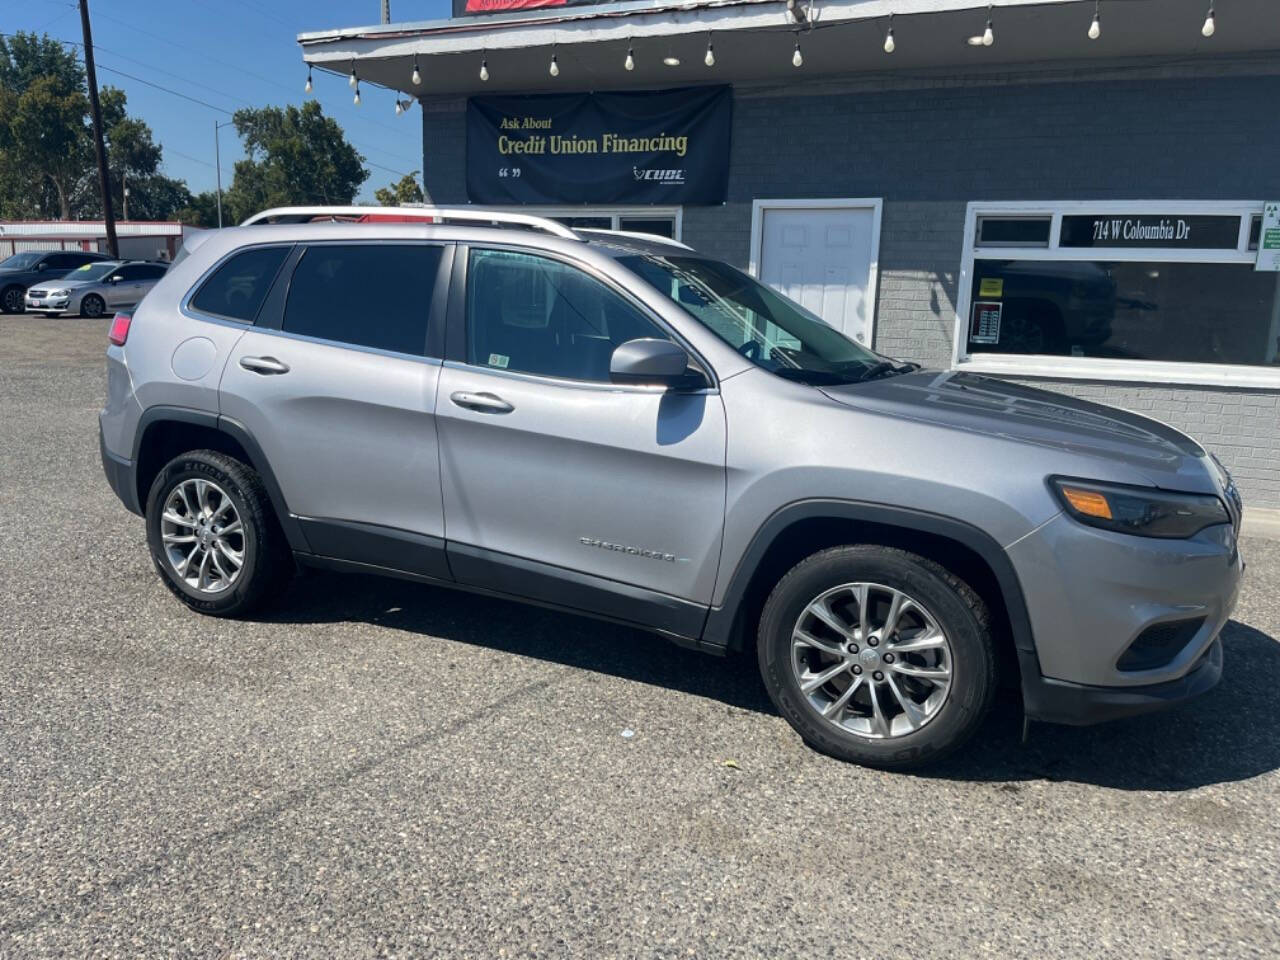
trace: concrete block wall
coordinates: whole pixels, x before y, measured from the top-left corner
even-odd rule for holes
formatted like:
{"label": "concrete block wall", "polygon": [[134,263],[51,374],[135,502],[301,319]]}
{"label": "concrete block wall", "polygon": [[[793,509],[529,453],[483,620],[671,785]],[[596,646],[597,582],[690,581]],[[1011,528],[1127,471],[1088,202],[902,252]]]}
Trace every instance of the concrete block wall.
{"label": "concrete block wall", "polygon": [[[684,208],[683,238],[698,250],[745,267],[749,260],[751,205],[755,198],[882,197],[883,201],[875,346],[885,353],[941,368],[950,366],[966,203],[974,201],[1011,200],[1271,199],[1280,194],[1280,178],[1267,158],[1280,155],[1280,124],[1274,121],[1274,104],[1280,101],[1280,57],[1183,66],[1092,65],[1088,70],[1044,70],[1013,75],[834,81],[735,89],[728,201],[722,206]],[[1187,431],[1219,455],[1237,477],[1246,501],[1255,506],[1280,507],[1280,413],[1276,392],[1199,387],[1039,380],[1036,385],[1146,413]],[[465,202],[465,103],[456,100],[424,105],[424,181],[435,202]]]}

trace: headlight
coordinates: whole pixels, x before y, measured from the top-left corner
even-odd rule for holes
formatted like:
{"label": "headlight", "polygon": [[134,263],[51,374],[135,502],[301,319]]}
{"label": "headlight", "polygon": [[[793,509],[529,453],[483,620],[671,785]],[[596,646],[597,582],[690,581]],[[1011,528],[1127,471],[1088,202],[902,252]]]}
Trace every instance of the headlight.
{"label": "headlight", "polygon": [[55,290],[50,292],[49,296],[57,298],[63,297],[67,297],[69,295],[69,291],[65,289],[61,290]]}
{"label": "headlight", "polygon": [[1208,526],[1230,523],[1230,517],[1223,502],[1217,496],[1170,492],[1154,489],[1063,478],[1051,478],[1050,483],[1069,514],[1078,521],[1094,527],[1140,536],[1164,538],[1188,538]]}

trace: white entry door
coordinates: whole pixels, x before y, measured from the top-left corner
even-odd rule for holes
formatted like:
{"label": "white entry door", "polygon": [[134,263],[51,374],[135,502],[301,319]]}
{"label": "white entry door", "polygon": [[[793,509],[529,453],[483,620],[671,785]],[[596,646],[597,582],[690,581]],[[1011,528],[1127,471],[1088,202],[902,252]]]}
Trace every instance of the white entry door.
{"label": "white entry door", "polygon": [[757,278],[812,311],[832,326],[864,345],[872,345],[881,202],[877,199],[856,200],[756,200],[753,206],[752,271]]}

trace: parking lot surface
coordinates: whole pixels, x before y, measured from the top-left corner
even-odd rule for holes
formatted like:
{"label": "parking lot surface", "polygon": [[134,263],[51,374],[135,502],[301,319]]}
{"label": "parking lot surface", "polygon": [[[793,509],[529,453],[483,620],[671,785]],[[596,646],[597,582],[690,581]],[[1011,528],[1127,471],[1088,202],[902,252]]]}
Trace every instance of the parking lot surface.
{"label": "parking lot surface", "polygon": [[1280,643],[1280,543],[1245,541],[1249,569],[1237,616],[1225,631],[1226,675],[1215,692],[1171,712],[1085,730],[1035,725],[1024,747],[1016,708],[1002,705],[965,753],[922,775],[882,773],[838,763],[808,750],[770,706],[750,658],[718,661],[612,625],[399,581],[317,574],[297,580],[282,603],[254,621],[215,621],[187,611],[155,579],[140,520],[120,507],[101,476],[95,426],[104,386],[105,321],[1,317],[0,334],[0,957],[848,957],[1274,957],[1280,950]]}

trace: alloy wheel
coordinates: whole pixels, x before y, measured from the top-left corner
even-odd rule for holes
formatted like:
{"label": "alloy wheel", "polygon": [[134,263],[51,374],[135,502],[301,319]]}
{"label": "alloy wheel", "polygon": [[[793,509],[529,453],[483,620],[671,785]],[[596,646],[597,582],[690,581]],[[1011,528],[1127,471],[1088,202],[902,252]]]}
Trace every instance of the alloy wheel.
{"label": "alloy wheel", "polygon": [[24,305],[24,295],[22,290],[16,287],[12,287],[5,291],[3,305],[6,312],[15,313],[22,312]]}
{"label": "alloy wheel", "polygon": [[81,315],[87,318],[98,318],[105,314],[105,303],[98,297],[94,295],[90,295],[84,298],[81,307]]}
{"label": "alloy wheel", "polygon": [[805,606],[792,631],[791,664],[801,692],[812,709],[826,722],[854,735],[874,739],[891,739],[914,733],[934,718],[947,700],[952,680],[952,655],[950,642],[934,616],[917,600],[895,588],[871,582],[845,583],[822,593]]}
{"label": "alloy wheel", "polygon": [[232,500],[223,489],[211,481],[193,478],[183,481],[172,489],[165,501],[161,517],[160,532],[167,560],[175,574],[190,587],[204,593],[219,593],[233,587],[243,568],[246,545],[243,524]]}

